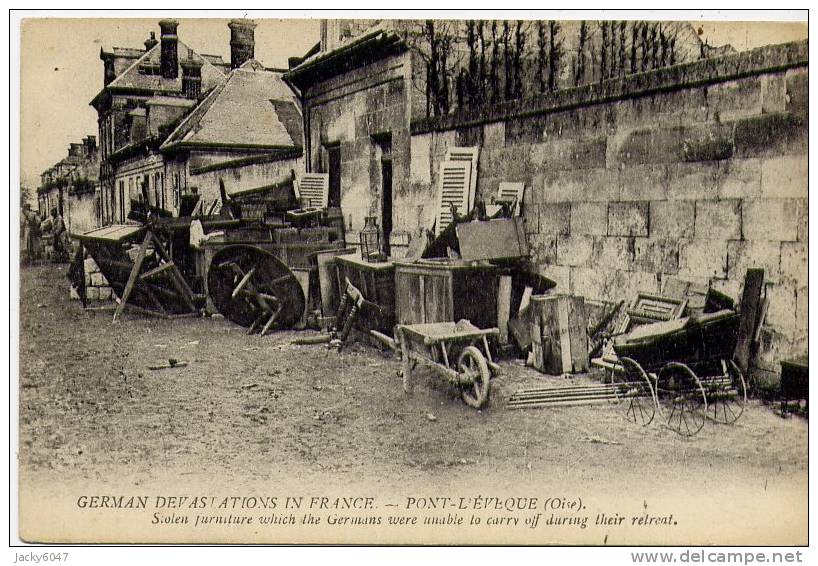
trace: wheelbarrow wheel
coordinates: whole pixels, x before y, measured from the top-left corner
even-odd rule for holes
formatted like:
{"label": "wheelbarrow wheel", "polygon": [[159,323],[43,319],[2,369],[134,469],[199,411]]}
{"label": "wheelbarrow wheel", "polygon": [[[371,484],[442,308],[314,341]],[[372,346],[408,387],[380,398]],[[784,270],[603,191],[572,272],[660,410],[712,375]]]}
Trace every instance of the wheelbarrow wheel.
{"label": "wheelbarrow wheel", "polygon": [[464,402],[469,406],[478,409],[482,407],[488,398],[490,382],[490,373],[485,358],[478,348],[471,346],[467,346],[461,353],[458,359],[458,370],[463,378],[472,382],[469,384],[460,385],[461,395]]}
{"label": "wheelbarrow wheel", "polygon": [[615,392],[623,407],[625,418],[629,421],[642,426],[647,426],[654,420],[656,409],[656,403],[650,379],[640,364],[631,358],[623,357],[619,360],[623,371],[613,373],[613,379],[615,386]]}
{"label": "wheelbarrow wheel", "polygon": [[658,376],[656,389],[658,404],[666,425],[680,435],[689,437],[698,433],[704,425],[707,412],[707,401],[704,387],[698,377],[687,365],[677,362],[671,362],[662,367]]}
{"label": "wheelbarrow wheel", "polygon": [[716,379],[716,385],[707,389],[708,409],[707,414],[714,421],[724,424],[731,424],[737,421],[743,413],[747,398],[746,384],[742,372],[732,360],[722,361],[724,374]]}

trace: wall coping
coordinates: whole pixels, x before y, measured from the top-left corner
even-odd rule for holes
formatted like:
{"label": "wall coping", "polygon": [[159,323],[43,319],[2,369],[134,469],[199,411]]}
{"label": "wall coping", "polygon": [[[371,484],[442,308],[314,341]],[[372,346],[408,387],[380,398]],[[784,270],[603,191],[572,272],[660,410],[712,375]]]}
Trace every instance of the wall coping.
{"label": "wall coping", "polygon": [[654,94],[708,85],[766,73],[786,70],[791,68],[808,66],[808,40],[765,46],[740,53],[705,59],[604,81],[556,91],[532,99],[508,101],[486,107],[454,114],[413,120],[411,124],[411,134],[420,134],[481,125],[488,123],[527,117]]}

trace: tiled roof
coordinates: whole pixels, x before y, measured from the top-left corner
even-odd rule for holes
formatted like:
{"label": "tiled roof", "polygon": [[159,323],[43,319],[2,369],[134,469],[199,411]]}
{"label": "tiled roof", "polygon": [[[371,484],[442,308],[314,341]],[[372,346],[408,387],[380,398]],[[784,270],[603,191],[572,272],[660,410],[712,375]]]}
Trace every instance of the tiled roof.
{"label": "tiled roof", "polygon": [[282,79],[281,74],[264,70],[257,65],[245,65],[241,68],[232,71],[224,84],[217,87],[180,124],[170,135],[161,147],[166,149],[176,145],[224,146],[270,148],[300,148],[302,144],[302,131],[301,118],[294,94]]}
{"label": "tiled roof", "polygon": [[224,73],[207,59],[190,50],[181,40],[177,45],[179,66],[176,79],[165,78],[160,75],[140,73],[140,67],[152,67],[156,68],[160,67],[161,49],[161,44],[157,44],[149,51],[145,53],[128,68],[113,80],[106,88],[126,88],[151,90],[165,92],[182,92],[182,75],[181,62],[190,55],[195,60],[203,62],[202,71],[202,89],[207,90],[224,79]]}

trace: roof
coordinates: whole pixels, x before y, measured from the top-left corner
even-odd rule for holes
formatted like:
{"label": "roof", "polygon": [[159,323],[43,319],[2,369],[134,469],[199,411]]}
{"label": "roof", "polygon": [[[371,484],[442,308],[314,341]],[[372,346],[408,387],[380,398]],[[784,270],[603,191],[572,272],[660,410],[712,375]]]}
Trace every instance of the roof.
{"label": "roof", "polygon": [[217,87],[186,117],[168,137],[161,149],[170,149],[178,146],[225,147],[271,149],[283,149],[302,148],[302,132],[301,115],[293,92],[284,82],[280,73],[266,71],[257,64],[248,63],[232,71],[225,82]]}
{"label": "roof", "polygon": [[[182,93],[182,62],[190,57],[196,61],[202,62],[201,76],[202,80],[202,90],[206,91],[224,80],[224,69],[220,68],[224,64],[220,56],[203,56],[196,53],[180,40],[177,42],[178,58],[177,78],[166,78],[159,74],[140,72],[140,68],[159,69],[161,61],[161,43],[158,43],[146,52],[142,50],[122,48],[114,48],[128,53],[116,57],[126,57],[130,64],[119,73],[116,77],[95,96],[90,104],[94,105],[103,93],[113,91],[138,91],[171,94]],[[132,58],[137,52],[142,55],[137,58]]]}
{"label": "roof", "polygon": [[285,78],[301,89],[351,70],[365,65],[373,61],[404,51],[406,47],[400,36],[392,31],[377,26],[372,30],[352,39],[331,50],[318,53],[309,57],[300,64],[285,74]]}

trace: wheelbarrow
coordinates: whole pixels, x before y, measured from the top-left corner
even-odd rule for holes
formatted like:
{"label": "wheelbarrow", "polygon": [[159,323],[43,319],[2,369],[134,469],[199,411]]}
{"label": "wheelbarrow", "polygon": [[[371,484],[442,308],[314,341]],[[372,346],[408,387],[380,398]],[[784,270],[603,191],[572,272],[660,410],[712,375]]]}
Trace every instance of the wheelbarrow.
{"label": "wheelbarrow", "polygon": [[499,328],[480,329],[465,320],[457,322],[443,322],[397,326],[396,335],[400,344],[403,363],[403,389],[408,393],[412,393],[412,370],[419,363],[431,368],[437,373],[442,375],[449,383],[459,388],[462,400],[469,406],[478,409],[484,405],[488,398],[491,378],[499,373],[499,366],[493,361],[489,347],[488,337],[499,335]]}

